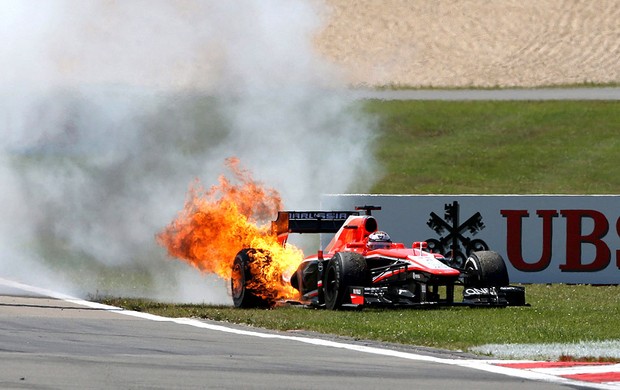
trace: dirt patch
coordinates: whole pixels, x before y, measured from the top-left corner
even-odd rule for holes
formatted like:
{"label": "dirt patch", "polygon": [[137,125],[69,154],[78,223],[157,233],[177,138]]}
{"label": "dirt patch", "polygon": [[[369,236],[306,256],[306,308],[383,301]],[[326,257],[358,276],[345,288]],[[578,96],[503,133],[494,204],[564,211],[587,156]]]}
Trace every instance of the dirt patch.
{"label": "dirt patch", "polygon": [[434,87],[501,86],[534,86],[582,83],[620,83],[620,0],[503,0],[499,1],[479,0],[381,0],[326,0],[328,7],[328,25],[317,38],[318,50],[343,69],[350,84],[374,86],[393,85]]}

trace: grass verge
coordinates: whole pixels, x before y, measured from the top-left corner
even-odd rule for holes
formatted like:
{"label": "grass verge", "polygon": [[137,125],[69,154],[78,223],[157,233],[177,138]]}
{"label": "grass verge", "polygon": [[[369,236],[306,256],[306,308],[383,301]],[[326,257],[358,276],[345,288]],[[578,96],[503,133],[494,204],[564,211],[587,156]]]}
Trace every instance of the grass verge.
{"label": "grass verge", "polygon": [[298,307],[280,307],[268,310],[255,309],[244,310],[231,307],[189,304],[170,304],[141,299],[107,298],[100,300],[107,304],[168,317],[191,317],[251,325],[257,327],[288,331],[297,330],[312,331],[361,339],[381,341],[458,350],[467,350],[474,346],[493,343],[569,343],[583,341],[600,341],[620,338],[620,286],[550,285],[527,285],[526,290],[527,300],[531,307],[510,307],[502,309],[474,309],[462,307],[420,310],[412,309],[385,310],[367,309],[360,311],[333,311],[310,309]]}
{"label": "grass verge", "polygon": [[617,162],[620,149],[620,102],[592,101],[506,101],[461,102],[439,101],[383,101],[373,100],[366,103],[366,110],[377,117],[380,123],[380,132],[375,152],[384,174],[371,190],[372,193],[417,194],[615,194],[620,193],[620,166]]}

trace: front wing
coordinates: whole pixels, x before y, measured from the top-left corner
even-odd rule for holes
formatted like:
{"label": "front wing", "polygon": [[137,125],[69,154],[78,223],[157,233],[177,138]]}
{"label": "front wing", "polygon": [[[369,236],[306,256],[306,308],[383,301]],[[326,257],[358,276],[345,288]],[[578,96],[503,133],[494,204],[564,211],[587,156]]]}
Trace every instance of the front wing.
{"label": "front wing", "polygon": [[526,305],[525,300],[525,288],[520,286],[490,287],[475,288],[466,286],[463,290],[463,302],[455,302],[450,296],[446,299],[428,300],[422,300],[416,299],[415,295],[410,291],[406,289],[395,289],[387,287],[376,287],[350,286],[349,291],[351,305],[358,306],[373,306],[414,307],[457,306],[482,307],[493,307],[522,306]]}

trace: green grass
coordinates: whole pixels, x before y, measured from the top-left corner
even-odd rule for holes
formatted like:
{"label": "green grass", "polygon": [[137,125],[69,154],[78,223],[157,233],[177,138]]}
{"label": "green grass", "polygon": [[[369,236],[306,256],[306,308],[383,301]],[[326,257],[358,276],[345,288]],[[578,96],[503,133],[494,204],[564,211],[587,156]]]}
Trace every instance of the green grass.
{"label": "green grass", "polygon": [[362,339],[461,350],[466,350],[471,347],[491,343],[536,343],[594,341],[620,339],[620,286],[548,285],[527,285],[526,290],[527,300],[532,307],[511,307],[500,309],[474,309],[462,307],[420,310],[412,309],[383,310],[377,309],[367,309],[360,311],[333,311],[310,309],[298,307],[280,307],[268,310],[258,309],[236,309],[232,307],[187,304],[179,305],[136,299],[108,298],[101,301],[108,304],[169,317],[191,317],[247,324],[258,327],[288,331],[295,330],[312,331]]}
{"label": "green grass", "polygon": [[381,128],[376,153],[385,175],[372,187],[372,193],[415,193],[528,194],[545,193],[568,194],[620,194],[620,102],[560,102],[554,101],[526,102],[372,101],[367,103],[367,110],[380,118]]}

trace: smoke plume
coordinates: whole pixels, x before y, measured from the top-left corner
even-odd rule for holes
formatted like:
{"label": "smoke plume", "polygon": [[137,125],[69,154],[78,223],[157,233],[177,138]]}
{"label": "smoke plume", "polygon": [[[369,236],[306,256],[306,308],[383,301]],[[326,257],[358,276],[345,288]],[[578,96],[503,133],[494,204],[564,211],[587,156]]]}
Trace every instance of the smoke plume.
{"label": "smoke plume", "polygon": [[311,209],[319,207],[319,193],[367,189],[372,183],[372,119],[364,115],[341,83],[338,70],[315,53],[313,42],[329,11],[316,1],[286,0],[237,1],[89,0],[6,0],[0,3],[0,218],[0,275],[82,296],[105,295],[144,296],[165,300],[229,303],[224,280],[206,276],[180,262],[170,260],[153,239],[183,206],[186,191],[197,177],[206,187],[225,171],[224,160],[233,155],[262,182],[279,190],[287,208]]}

